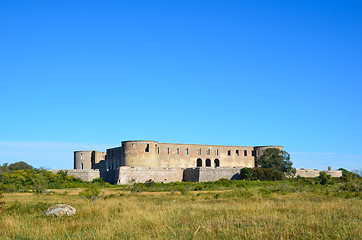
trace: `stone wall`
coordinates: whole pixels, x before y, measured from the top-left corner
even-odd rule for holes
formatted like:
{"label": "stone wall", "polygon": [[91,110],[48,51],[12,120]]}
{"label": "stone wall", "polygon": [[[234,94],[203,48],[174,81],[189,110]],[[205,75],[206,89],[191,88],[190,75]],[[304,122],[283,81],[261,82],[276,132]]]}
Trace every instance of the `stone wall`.
{"label": "stone wall", "polygon": [[117,180],[117,184],[127,184],[134,180],[136,182],[145,182],[150,179],[156,182],[162,182],[166,183],[171,182],[178,182],[182,181],[183,175],[183,168],[162,168],[140,167],[120,167],[118,171],[117,171],[115,175],[115,179]]}
{"label": "stone wall", "polygon": [[185,168],[206,167],[210,167],[214,168],[219,167],[227,167],[231,168],[236,167],[247,167],[251,168],[255,167],[255,161],[262,152],[264,150],[268,148],[277,148],[282,150],[282,146],[262,146],[258,147],[238,146],[207,145],[189,144],[159,143],[155,141],[147,141],[140,140],[136,141],[123,141],[121,147],[107,149],[106,168],[115,170],[122,166],[137,167],[150,167],[173,168]]}
{"label": "stone wall", "polygon": [[199,182],[216,181],[222,178],[225,178],[231,180],[239,180],[240,178],[240,172],[241,168],[240,167],[230,168],[209,168],[204,167],[200,168],[191,168],[185,169],[184,174],[183,180],[186,181]]}
{"label": "stone wall", "polygon": [[[314,177],[318,177],[321,171],[314,169],[296,169],[296,173],[295,176],[305,177],[309,177],[313,178]],[[328,170],[326,171],[322,171],[325,172],[333,177],[341,177],[342,175],[342,171],[337,170],[333,171],[332,170]]]}
{"label": "stone wall", "polygon": [[[96,169],[97,170],[87,169],[62,169],[62,172],[63,171],[67,171],[67,172],[69,176],[73,176],[81,179],[84,181],[91,181],[96,178],[99,178],[100,176],[100,170]],[[53,173],[56,173],[61,170],[49,170]]]}

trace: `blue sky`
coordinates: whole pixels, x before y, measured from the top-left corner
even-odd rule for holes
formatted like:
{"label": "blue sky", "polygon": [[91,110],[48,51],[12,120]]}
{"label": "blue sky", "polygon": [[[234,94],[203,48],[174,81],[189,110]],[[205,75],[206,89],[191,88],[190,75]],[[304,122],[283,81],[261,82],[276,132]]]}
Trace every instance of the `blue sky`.
{"label": "blue sky", "polygon": [[330,164],[333,168],[362,169],[362,1],[354,1],[123,1],[31,1],[1,0],[0,5],[0,108],[0,164],[23,160],[37,167],[58,168],[73,168],[73,150],[103,149],[119,145],[122,140],[147,139],[163,142],[232,145],[282,145],[290,154],[295,167],[326,169]]}

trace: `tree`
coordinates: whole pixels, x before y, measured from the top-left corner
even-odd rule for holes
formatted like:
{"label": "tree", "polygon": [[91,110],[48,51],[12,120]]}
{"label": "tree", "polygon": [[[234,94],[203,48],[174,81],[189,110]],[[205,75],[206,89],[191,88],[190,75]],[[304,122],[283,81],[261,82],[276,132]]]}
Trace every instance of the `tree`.
{"label": "tree", "polygon": [[32,170],[33,168],[32,166],[23,161],[19,161],[21,162],[18,162],[11,164],[8,166],[9,170],[13,171],[18,170]]}
{"label": "tree", "polygon": [[355,181],[359,178],[359,175],[355,173],[349,171],[343,168],[339,168],[338,170],[342,171],[342,175],[341,179],[346,182]]}
{"label": "tree", "polygon": [[331,176],[326,173],[321,171],[318,177],[320,184],[323,185],[327,184],[331,182]]}
{"label": "tree", "polygon": [[263,151],[263,155],[258,159],[258,165],[263,168],[269,168],[277,170],[285,173],[288,175],[294,175],[296,171],[292,166],[293,163],[290,160],[290,155],[288,152],[275,148],[268,148]]}

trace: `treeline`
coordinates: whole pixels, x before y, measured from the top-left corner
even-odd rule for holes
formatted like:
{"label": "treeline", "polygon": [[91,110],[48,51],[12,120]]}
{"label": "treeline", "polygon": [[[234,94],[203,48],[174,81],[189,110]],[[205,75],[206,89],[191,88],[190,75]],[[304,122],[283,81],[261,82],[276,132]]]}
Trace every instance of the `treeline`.
{"label": "treeline", "polygon": [[0,168],[0,191],[13,192],[32,191],[39,192],[43,192],[47,189],[77,188],[85,187],[93,183],[103,186],[109,185],[109,183],[105,183],[102,179],[94,179],[92,183],[86,182],[80,179],[73,176],[69,176],[66,171],[60,171],[57,173],[53,173],[44,169],[39,169],[35,168],[28,164],[24,162],[17,162],[9,165],[5,163]]}

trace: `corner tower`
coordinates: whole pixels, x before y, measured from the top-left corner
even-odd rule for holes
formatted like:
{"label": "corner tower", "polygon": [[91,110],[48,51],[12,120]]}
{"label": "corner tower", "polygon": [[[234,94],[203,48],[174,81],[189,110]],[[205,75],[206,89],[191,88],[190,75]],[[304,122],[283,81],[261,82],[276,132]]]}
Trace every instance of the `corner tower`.
{"label": "corner tower", "polygon": [[122,162],[121,166],[140,167],[159,167],[159,161],[158,157],[159,149],[158,142],[156,141],[136,140],[138,141],[123,141],[122,144]]}

